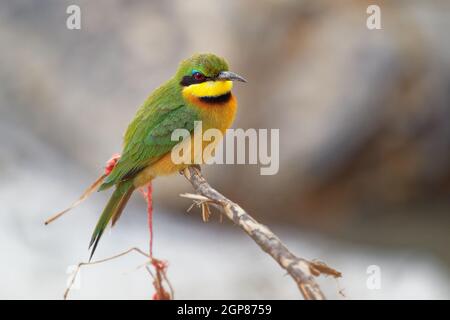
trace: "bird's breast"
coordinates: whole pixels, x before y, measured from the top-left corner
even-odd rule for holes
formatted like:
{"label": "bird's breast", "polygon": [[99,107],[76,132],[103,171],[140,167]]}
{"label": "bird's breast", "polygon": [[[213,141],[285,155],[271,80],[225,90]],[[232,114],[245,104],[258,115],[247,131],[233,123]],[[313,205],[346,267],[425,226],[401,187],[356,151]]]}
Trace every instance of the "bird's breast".
{"label": "bird's breast", "polygon": [[220,96],[210,97],[196,97],[196,96],[184,93],[183,95],[185,100],[194,108],[199,112],[202,123],[203,130],[214,128],[220,130],[223,134],[226,129],[230,128],[235,118],[237,107],[237,101],[234,95],[230,91]]}
{"label": "bird's breast", "polygon": [[[183,93],[183,97],[190,106],[199,112],[202,123],[202,132],[212,128],[220,130],[224,134],[226,130],[231,127],[235,117],[237,109],[237,102],[235,97],[230,92],[228,98],[222,101],[207,99],[206,100],[192,95]],[[159,160],[146,168],[134,178],[134,185],[137,187],[143,186],[156,177],[164,175],[172,174],[179,171],[188,166],[188,164],[175,164],[172,160],[171,151]],[[197,160],[200,159],[206,160],[204,154],[196,154],[196,148],[191,148],[191,155],[192,163],[198,163]],[[213,141],[201,141],[202,146],[199,150],[204,150],[206,146],[211,145],[215,147],[221,140],[215,140]],[[192,136],[191,139],[184,140],[181,144],[187,144],[192,147],[195,143]]]}

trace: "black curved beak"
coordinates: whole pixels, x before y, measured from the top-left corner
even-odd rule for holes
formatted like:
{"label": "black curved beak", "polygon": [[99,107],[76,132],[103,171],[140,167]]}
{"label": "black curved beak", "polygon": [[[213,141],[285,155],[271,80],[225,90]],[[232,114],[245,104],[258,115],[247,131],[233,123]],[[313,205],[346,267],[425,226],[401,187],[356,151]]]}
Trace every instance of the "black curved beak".
{"label": "black curved beak", "polygon": [[216,80],[221,80],[225,81],[227,80],[234,81],[247,82],[244,78],[235,73],[228,71],[221,71],[216,78]]}

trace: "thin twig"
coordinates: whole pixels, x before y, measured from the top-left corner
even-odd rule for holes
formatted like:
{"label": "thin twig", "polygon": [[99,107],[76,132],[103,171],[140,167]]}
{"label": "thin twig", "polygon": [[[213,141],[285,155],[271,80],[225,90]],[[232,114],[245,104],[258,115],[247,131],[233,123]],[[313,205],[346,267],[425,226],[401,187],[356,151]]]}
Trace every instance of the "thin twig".
{"label": "thin twig", "polygon": [[269,228],[259,223],[237,204],[233,202],[211,187],[201,173],[199,167],[192,166],[185,169],[181,172],[192,185],[198,195],[188,194],[184,194],[181,196],[212,205],[219,210],[228,218],[247,233],[259,246],[264,251],[270,255],[294,280],[304,298],[308,300],[323,300],[325,297],[313,276],[328,275],[337,278],[341,277],[341,273],[321,262],[310,261],[298,257],[291,252]]}
{"label": "thin twig", "polygon": [[67,208],[55,214],[49,218],[43,224],[47,225],[59,218],[71,210],[76,207],[89,197],[100,185],[104,180],[105,176],[107,175],[103,174],[87,188],[81,196]]}
{"label": "thin twig", "polygon": [[77,275],[81,267],[87,265],[93,265],[102,263],[113,260],[128,254],[133,251],[138,253],[148,258],[150,258],[150,256],[140,249],[136,247],[133,247],[123,252],[113,256],[103,259],[95,261],[89,262],[82,262],[78,264],[76,269],[70,282],[64,293],[64,300],[66,300],[71,289],[75,281]]}
{"label": "thin twig", "polygon": [[[161,261],[151,257],[146,253],[142,250],[136,247],[133,247],[123,252],[107,258],[95,261],[89,262],[82,262],[78,264],[73,274],[73,276],[69,284],[64,293],[64,300],[66,300],[71,289],[75,282],[77,276],[82,266],[92,265],[99,264],[119,258],[128,254],[132,252],[136,252],[151,260],[145,264],[146,271],[147,270],[155,281],[154,285],[158,293],[165,292],[162,284],[163,280],[166,282],[169,287],[170,293],[170,298],[174,298],[174,291],[172,286],[166,274],[165,268],[159,268],[155,265],[158,263],[162,263]],[[154,265],[156,270],[156,276],[152,273],[148,266],[150,264]],[[162,279],[160,273],[162,274]]]}

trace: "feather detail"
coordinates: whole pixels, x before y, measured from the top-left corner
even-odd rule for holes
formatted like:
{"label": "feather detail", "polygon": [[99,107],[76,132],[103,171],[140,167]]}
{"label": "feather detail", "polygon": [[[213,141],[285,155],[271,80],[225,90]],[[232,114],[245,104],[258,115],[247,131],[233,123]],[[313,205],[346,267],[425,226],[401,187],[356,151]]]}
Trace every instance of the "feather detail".
{"label": "feather detail", "polygon": [[118,184],[99,219],[97,224],[94,230],[89,246],[92,249],[89,260],[90,261],[96,249],[100,239],[110,220],[113,220],[113,223],[118,222],[117,221],[121,214],[132,193],[135,189],[133,185],[132,181],[127,181]]}

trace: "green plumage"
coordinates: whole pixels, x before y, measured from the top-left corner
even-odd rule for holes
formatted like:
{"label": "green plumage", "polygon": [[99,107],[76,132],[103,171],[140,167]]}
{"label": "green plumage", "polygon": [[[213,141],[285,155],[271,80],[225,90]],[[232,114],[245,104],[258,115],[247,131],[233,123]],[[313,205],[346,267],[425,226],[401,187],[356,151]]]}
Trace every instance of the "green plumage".
{"label": "green plumage", "polygon": [[98,242],[110,220],[115,223],[120,215],[127,201],[134,190],[133,179],[140,171],[158,160],[170,151],[180,141],[171,141],[171,134],[176,129],[186,129],[192,132],[194,127],[194,121],[201,120],[198,109],[183,99],[181,82],[183,77],[190,76],[197,70],[201,71],[206,77],[214,77],[221,71],[228,70],[228,66],[223,59],[211,54],[198,54],[182,62],[175,76],[153,92],[139,109],[135,117],[128,127],[124,137],[124,147],[119,160],[97,191],[102,191],[115,185],[116,187],[95,228],[90,244],[92,248],[91,257],[96,249]]}
{"label": "green plumage", "polygon": [[90,241],[89,248],[93,247],[90,256],[90,261],[95,251],[99,241],[102,235],[110,220],[112,219],[114,223],[118,218],[122,212],[124,208],[134,189],[133,185],[132,180],[128,180],[117,185],[115,190],[108,202],[104,210],[97,223]]}
{"label": "green plumage", "polygon": [[130,124],[126,132],[124,139],[124,149],[121,157],[116,166],[100,187],[99,191],[104,190],[121,181],[131,178],[141,170],[159,159],[171,150],[179,141],[171,141],[171,137],[172,131],[178,128],[182,128],[192,131],[193,129],[194,121],[200,119],[197,111],[187,105],[182,97],[179,84],[175,80],[171,80],[159,88],[148,98],[144,104],[138,111],[134,119]]}
{"label": "green plumage", "polygon": [[124,149],[120,159],[114,169],[100,187],[99,191],[104,190],[121,181],[132,178],[141,170],[159,159],[173,148],[179,142],[170,140],[173,129],[181,128],[193,131],[194,120],[201,120],[196,108],[185,101],[182,95],[182,89],[180,82],[185,75],[190,74],[195,70],[199,70],[207,76],[212,76],[223,70],[228,70],[228,66],[223,59],[211,54],[198,54],[182,62],[175,76],[153,92],[139,109],[135,117],[128,127],[124,137]]}

